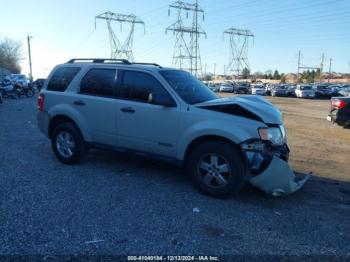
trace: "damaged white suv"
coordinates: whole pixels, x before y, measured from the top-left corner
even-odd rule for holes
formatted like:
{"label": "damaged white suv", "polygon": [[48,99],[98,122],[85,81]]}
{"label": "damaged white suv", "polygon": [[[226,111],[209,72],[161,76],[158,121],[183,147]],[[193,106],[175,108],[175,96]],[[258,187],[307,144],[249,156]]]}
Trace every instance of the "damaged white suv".
{"label": "damaged white suv", "polygon": [[201,82],[187,72],[169,68],[164,68],[156,64],[131,63],[126,60],[88,59],[72,59],[66,63],[58,66],[52,71],[38,98],[38,123],[41,131],[51,140],[54,153],[59,160],[66,164],[77,163],[90,147],[138,153],[172,161],[184,167],[198,189],[207,194],[217,197],[221,197],[240,190],[246,181],[270,194],[277,195],[289,194],[299,189],[305,182],[307,178],[297,181],[287,162],[289,153],[281,112],[261,96],[243,96],[221,99]]}

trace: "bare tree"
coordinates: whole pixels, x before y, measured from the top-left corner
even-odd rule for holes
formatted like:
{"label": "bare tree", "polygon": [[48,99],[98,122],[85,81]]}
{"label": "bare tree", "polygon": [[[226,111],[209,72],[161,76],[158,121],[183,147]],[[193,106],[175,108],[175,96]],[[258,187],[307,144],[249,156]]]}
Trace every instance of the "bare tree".
{"label": "bare tree", "polygon": [[21,55],[22,47],[20,43],[8,38],[3,38],[5,39],[0,39],[0,67],[3,67],[13,72],[14,73],[18,73],[22,70],[19,64],[21,59]]}

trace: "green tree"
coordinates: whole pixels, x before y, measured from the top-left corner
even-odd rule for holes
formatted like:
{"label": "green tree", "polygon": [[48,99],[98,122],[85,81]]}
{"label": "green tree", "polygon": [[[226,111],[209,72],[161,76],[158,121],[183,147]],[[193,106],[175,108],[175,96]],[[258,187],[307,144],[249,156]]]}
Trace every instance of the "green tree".
{"label": "green tree", "polygon": [[244,68],[242,71],[242,78],[244,79],[248,79],[250,76],[250,72],[248,68]]}
{"label": "green tree", "polygon": [[280,78],[281,78],[279,73],[278,70],[275,70],[273,75],[273,79],[276,80],[280,80]]}

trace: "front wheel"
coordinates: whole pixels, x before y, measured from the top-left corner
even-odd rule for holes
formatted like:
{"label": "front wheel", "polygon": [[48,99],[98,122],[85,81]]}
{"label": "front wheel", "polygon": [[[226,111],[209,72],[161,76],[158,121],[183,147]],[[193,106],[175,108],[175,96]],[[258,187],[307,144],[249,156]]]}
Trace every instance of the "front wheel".
{"label": "front wheel", "polygon": [[234,146],[224,142],[218,141],[214,141],[212,142],[208,142],[201,144],[194,149],[189,158],[187,167],[187,171],[197,188],[204,193],[214,197],[224,197],[230,194],[239,192],[242,188],[244,184],[245,168],[244,160],[239,151]]}
{"label": "front wheel", "polygon": [[73,164],[78,163],[87,152],[87,147],[84,142],[83,138],[78,129],[73,123],[64,123],[57,125],[54,129],[51,141],[52,148],[58,160],[65,164]]}

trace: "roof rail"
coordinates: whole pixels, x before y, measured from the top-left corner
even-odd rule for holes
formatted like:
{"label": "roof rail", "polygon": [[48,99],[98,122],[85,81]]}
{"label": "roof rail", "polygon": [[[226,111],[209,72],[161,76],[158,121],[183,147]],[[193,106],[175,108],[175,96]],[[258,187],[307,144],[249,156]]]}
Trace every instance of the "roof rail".
{"label": "roof rail", "polygon": [[128,60],[124,59],[113,59],[95,58],[77,58],[75,59],[70,59],[67,63],[87,62],[98,63],[116,63],[131,64]]}
{"label": "roof rail", "polygon": [[154,63],[149,63],[137,62],[133,62],[130,64],[143,65],[151,65],[156,66],[161,68],[163,66],[158,65],[160,64]]}

